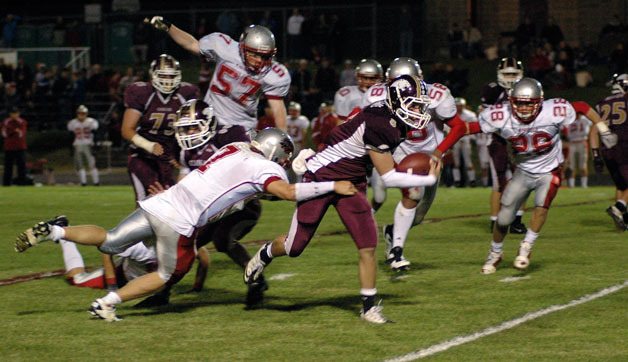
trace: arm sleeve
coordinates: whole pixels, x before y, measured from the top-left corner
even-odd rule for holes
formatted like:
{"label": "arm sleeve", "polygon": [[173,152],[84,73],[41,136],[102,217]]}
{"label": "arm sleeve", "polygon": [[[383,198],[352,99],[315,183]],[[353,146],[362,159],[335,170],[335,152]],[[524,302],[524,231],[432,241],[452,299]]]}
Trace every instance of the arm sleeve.
{"label": "arm sleeve", "polygon": [[234,40],[226,34],[216,32],[207,35],[201,38],[199,42],[200,55],[212,61],[216,61],[223,57],[222,55],[223,49],[230,45],[234,43]]}
{"label": "arm sleeve", "polygon": [[435,176],[431,175],[423,176],[399,172],[398,172],[393,169],[385,174],[380,176],[386,187],[399,187],[404,188],[413,187],[430,186],[436,183],[437,180]]}
{"label": "arm sleeve", "polygon": [[288,93],[290,87],[291,81],[291,77],[287,69],[281,64],[273,63],[272,67],[269,71],[265,78],[266,82],[264,82],[263,87],[263,91],[266,97],[270,99],[281,99],[285,97]]}
{"label": "arm sleeve", "polygon": [[365,122],[367,122],[364,132],[363,139],[366,149],[381,153],[386,152],[392,152],[397,143],[395,139],[394,133],[398,132],[396,128],[388,125],[388,122],[371,122],[369,117]]}
{"label": "arm sleeve", "polygon": [[436,148],[443,153],[443,154],[455,144],[461,138],[466,135],[480,133],[481,131],[480,127],[479,122],[465,122],[460,119],[457,114],[454,118],[447,122],[447,124],[451,129],[447,136],[445,138]]}
{"label": "arm sleeve", "polygon": [[144,110],[144,104],[142,100],[141,94],[144,93],[140,90],[144,87],[137,84],[132,84],[125,89],[124,98],[124,104],[126,108],[131,108],[136,110],[143,114]]}

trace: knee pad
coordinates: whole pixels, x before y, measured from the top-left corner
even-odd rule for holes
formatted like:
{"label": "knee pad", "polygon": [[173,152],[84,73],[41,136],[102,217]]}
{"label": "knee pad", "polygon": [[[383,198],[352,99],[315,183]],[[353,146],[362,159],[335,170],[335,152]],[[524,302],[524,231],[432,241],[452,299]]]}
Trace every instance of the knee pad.
{"label": "knee pad", "polygon": [[509,209],[502,206],[502,207],[498,213],[497,224],[502,227],[506,227],[508,226],[514,221],[516,213],[516,210],[509,210]]}

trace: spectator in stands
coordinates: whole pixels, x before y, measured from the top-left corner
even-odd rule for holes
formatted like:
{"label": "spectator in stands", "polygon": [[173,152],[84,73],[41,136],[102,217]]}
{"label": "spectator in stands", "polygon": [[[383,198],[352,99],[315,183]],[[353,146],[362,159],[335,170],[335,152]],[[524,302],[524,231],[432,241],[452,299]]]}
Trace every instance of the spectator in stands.
{"label": "spectator in stands", "polygon": [[148,45],[150,38],[150,30],[148,26],[146,26],[144,22],[138,22],[133,33],[133,44],[131,48],[133,59],[136,65],[142,65],[146,62],[148,50]]}
{"label": "spectator in stands", "polygon": [[127,86],[137,81],[138,80],[136,75],[135,74],[133,67],[127,67],[125,75],[121,78],[119,82],[118,87],[117,93],[121,96],[124,94],[124,90],[125,90]]}
{"label": "spectator in stands", "polygon": [[330,101],[320,103],[318,116],[312,120],[312,131],[311,136],[315,151],[320,151],[324,146],[324,142],[335,127],[340,123],[340,119],[333,112],[333,103]]}
{"label": "spectator in stands", "polygon": [[288,44],[288,56],[290,59],[299,58],[303,56],[303,48],[302,25],[305,20],[304,16],[300,12],[298,8],[294,8],[292,11],[292,15],[288,18],[287,24]]}
{"label": "spectator in stands", "polygon": [[[22,185],[27,183],[26,170],[26,152],[27,146],[26,142],[27,124],[26,120],[20,117],[20,110],[15,107],[9,110],[9,117],[2,122],[1,132],[3,139],[5,155],[4,160],[4,165],[3,186],[9,186],[12,184]],[[14,163],[17,167],[17,178],[14,183],[13,177],[13,169]]]}
{"label": "spectator in stands", "polygon": [[401,6],[399,17],[399,31],[400,51],[399,55],[407,57],[413,57],[413,25],[414,19],[411,13],[410,9],[407,4]]}
{"label": "spectator in stands", "polygon": [[339,86],[341,88],[346,86],[357,85],[357,79],[355,71],[355,67],[350,59],[346,59],[343,64],[343,69],[340,74]]}
{"label": "spectator in stands", "polygon": [[453,22],[449,30],[447,37],[449,44],[449,51],[451,59],[456,59],[461,58],[464,46],[464,35],[462,30],[457,22]]}
{"label": "spectator in stands", "polygon": [[465,45],[465,57],[468,59],[473,59],[476,57],[483,57],[482,35],[479,29],[472,24],[471,20],[467,19],[465,23],[465,28],[463,32]]}
{"label": "spectator in stands", "polygon": [[293,88],[294,100],[302,104],[309,102],[309,97],[312,91],[312,76],[309,70],[309,62],[305,59],[300,59],[297,68],[293,74],[291,74],[292,83],[291,84],[291,88]]}
{"label": "spectator in stands", "polygon": [[107,85],[108,83],[109,94],[112,102],[118,103],[122,102],[123,95],[118,92],[120,85],[120,83],[122,76],[119,70],[114,70],[108,78]]}
{"label": "spectator in stands", "polygon": [[562,31],[560,27],[557,23],[554,17],[549,17],[547,25],[542,29],[541,33],[541,37],[545,39],[549,44],[551,44],[554,49],[557,49],[560,42],[564,41],[564,36]]}
{"label": "spectator in stands", "polygon": [[33,78],[32,72],[29,66],[25,63],[23,58],[19,58],[18,63],[14,71],[14,75],[13,79],[15,80],[17,88],[18,93],[22,96],[26,96],[26,91],[30,90]]}
{"label": "spectator in stands", "polygon": [[15,41],[17,29],[17,23],[21,18],[12,14],[7,14],[4,20],[4,23],[2,29],[2,46],[6,48],[15,48]]}
{"label": "spectator in stands", "polygon": [[53,28],[53,32],[52,37],[53,45],[57,47],[61,47],[65,46],[66,42],[66,26],[64,22],[63,17],[59,16],[56,20],[55,24]]}
{"label": "spectator in stands", "polygon": [[528,68],[531,76],[537,80],[542,81],[545,75],[552,70],[552,63],[542,47],[537,47],[533,55],[528,62]]}
{"label": "spectator in stands", "polygon": [[274,34],[280,34],[279,24],[278,23],[276,19],[272,17],[272,15],[271,11],[267,10],[265,10],[262,17],[257,23],[258,24],[264,26],[270,30]]}
{"label": "spectator in stands", "polygon": [[333,99],[335,92],[339,88],[338,83],[338,77],[335,69],[331,65],[331,61],[327,58],[322,58],[321,63],[317,69],[314,81],[316,90],[318,94],[318,99]]}
{"label": "spectator in stands", "polygon": [[102,70],[102,66],[99,64],[93,64],[91,68],[91,74],[90,74],[86,84],[86,91],[93,93],[108,93],[108,88],[106,78]]}
{"label": "spectator in stands", "polygon": [[627,61],[627,55],[625,51],[623,43],[617,43],[614,49],[611,53],[609,59],[609,67],[612,74],[620,74],[625,72]]}
{"label": "spectator in stands", "polygon": [[261,130],[270,127],[275,127],[275,121],[273,115],[272,109],[266,100],[264,103],[264,114],[258,119],[258,123],[256,127],[257,130]]}
{"label": "spectator in stands", "polygon": [[22,97],[17,91],[17,87],[15,82],[5,83],[5,89],[3,98],[2,103],[3,109],[10,110],[8,109],[16,108],[21,105],[22,101]]}

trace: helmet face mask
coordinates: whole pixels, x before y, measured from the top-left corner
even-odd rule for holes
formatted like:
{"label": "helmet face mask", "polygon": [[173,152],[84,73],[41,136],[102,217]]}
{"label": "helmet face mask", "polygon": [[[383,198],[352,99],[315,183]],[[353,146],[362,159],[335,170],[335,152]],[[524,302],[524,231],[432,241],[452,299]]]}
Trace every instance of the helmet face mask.
{"label": "helmet face mask", "polygon": [[151,82],[154,88],[165,94],[171,94],[180,86],[181,80],[181,72],[179,62],[171,56],[166,54],[163,54],[157,59],[152,62],[150,68]]}
{"label": "helmet face mask", "polygon": [[416,77],[411,75],[402,75],[392,81],[388,87],[387,98],[386,103],[389,109],[392,111],[396,118],[412,128],[417,129],[425,128],[431,117],[428,111],[430,99],[427,93],[427,87],[423,81]]}
{"label": "helmet face mask", "polygon": [[625,74],[614,74],[612,80],[612,85],[611,90],[612,94],[626,94],[627,91],[628,93],[628,74],[623,73]]}
{"label": "helmet face mask", "polygon": [[260,130],[251,142],[251,146],[263,154],[265,158],[278,164],[284,168],[289,167],[294,150],[294,144],[290,136],[283,131],[273,127]]}
{"label": "helmet face mask", "polygon": [[523,72],[524,74],[522,63],[514,58],[502,58],[498,66],[497,71],[497,78],[498,84],[502,87],[506,89],[511,89],[515,83],[523,78]]}
{"label": "helmet face mask", "polygon": [[421,80],[423,80],[423,74],[420,66],[417,61],[411,58],[405,57],[400,57],[394,59],[391,63],[386,71],[386,80],[389,82],[402,75],[412,75],[417,77]]}
{"label": "helmet face mask", "polygon": [[358,86],[361,90],[365,91],[372,86],[382,81],[383,77],[383,69],[380,63],[373,59],[362,59],[356,67],[355,69],[356,75],[358,82]]}
{"label": "helmet face mask", "polygon": [[534,121],[541,110],[544,97],[542,86],[538,81],[532,78],[523,78],[515,84],[509,93],[509,99],[513,112],[514,117],[522,123],[528,124]]}
{"label": "helmet face mask", "polygon": [[273,57],[275,56],[277,50],[275,46],[275,38],[271,31],[265,27],[260,25],[251,25],[244,30],[240,37],[239,45],[241,58],[248,71],[255,74],[263,73],[269,70],[272,64]]}
{"label": "helmet face mask", "polygon": [[214,117],[213,107],[202,101],[198,100],[190,100],[181,106],[177,113],[177,118],[173,125],[175,132],[175,137],[181,149],[186,150],[194,149],[202,146],[212,138],[216,132],[217,123]]}

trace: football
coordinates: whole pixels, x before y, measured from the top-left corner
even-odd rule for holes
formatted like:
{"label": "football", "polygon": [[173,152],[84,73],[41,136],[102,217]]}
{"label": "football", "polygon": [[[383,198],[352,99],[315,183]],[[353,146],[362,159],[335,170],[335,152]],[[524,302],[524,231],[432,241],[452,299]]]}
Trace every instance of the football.
{"label": "football", "polygon": [[418,175],[428,175],[430,168],[430,162],[431,156],[428,154],[419,152],[407,155],[396,167],[397,171],[406,173],[409,169],[411,173]]}

